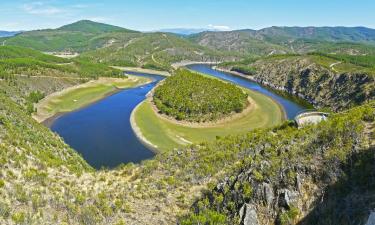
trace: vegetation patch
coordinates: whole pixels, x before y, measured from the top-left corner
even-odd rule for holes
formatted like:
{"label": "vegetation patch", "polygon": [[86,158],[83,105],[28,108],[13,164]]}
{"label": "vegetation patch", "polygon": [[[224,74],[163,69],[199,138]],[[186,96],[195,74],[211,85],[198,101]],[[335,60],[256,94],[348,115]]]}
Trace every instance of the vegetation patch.
{"label": "vegetation patch", "polygon": [[106,96],[114,92],[119,89],[123,89],[136,86],[147,83],[150,79],[143,77],[130,76],[126,79],[127,78],[100,78],[81,85],[74,86],[60,92],[54,93],[48,96],[37,104],[36,112],[33,116],[36,120],[40,122],[58,113],[72,111],[87,105],[91,103],[101,99]]}
{"label": "vegetation patch", "polygon": [[247,99],[248,94],[234,84],[226,83],[217,79],[210,78],[185,70],[178,70],[175,75],[165,80],[165,83],[156,88],[154,93],[153,100],[160,113],[170,116],[178,120],[183,120],[193,122],[200,122],[215,121],[223,117],[232,113],[241,113],[249,103]]}
{"label": "vegetation patch", "polygon": [[134,111],[132,117],[134,124],[138,129],[141,136],[160,151],[166,151],[193,143],[197,143],[214,141],[220,137],[234,134],[238,134],[258,128],[270,127],[279,124],[284,118],[282,108],[274,101],[268,97],[260,93],[249,90],[247,93],[252,101],[251,106],[246,109],[246,113],[237,114],[239,117],[232,118],[226,121],[218,123],[214,123],[213,125],[195,126],[187,124],[176,123],[176,122],[161,116],[153,109],[150,100],[147,100],[140,104]]}

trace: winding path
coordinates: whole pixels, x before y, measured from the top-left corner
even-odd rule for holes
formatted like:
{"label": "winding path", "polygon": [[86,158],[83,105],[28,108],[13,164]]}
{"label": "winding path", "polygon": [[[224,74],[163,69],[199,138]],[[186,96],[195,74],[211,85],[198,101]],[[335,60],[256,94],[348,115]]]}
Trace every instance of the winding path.
{"label": "winding path", "polygon": [[341,60],[340,62],[336,62],[329,65],[331,66],[329,66],[333,71],[338,72],[334,67],[334,66],[339,64],[342,63]]}

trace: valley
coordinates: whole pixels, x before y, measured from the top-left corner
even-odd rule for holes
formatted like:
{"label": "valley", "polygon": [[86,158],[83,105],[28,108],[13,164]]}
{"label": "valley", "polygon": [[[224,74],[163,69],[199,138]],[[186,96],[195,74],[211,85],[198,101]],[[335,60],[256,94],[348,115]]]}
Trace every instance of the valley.
{"label": "valley", "polygon": [[[374,139],[375,101],[375,31],[369,28],[321,27],[271,27],[258,30],[210,31],[185,36],[160,32],[141,32],[106,24],[83,20],[59,28],[22,32],[14,36],[0,38],[0,61],[0,224],[179,224],[183,225],[212,224],[366,224],[375,206]],[[299,113],[311,109],[327,112],[328,118],[320,123],[297,127],[294,119]],[[69,52],[73,57],[57,57]]]}

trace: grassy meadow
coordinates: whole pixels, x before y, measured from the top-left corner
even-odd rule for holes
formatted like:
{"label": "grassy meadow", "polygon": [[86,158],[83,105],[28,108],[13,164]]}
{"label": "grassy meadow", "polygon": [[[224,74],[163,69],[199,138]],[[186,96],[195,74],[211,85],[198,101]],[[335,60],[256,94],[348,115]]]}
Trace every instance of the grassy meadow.
{"label": "grassy meadow", "polygon": [[274,101],[270,98],[259,93],[248,90],[249,97],[253,100],[254,107],[249,112],[240,117],[220,124],[204,127],[193,127],[175,123],[170,120],[158,116],[152,107],[150,100],[148,99],[140,104],[135,110],[133,114],[135,124],[144,138],[155,146],[160,151],[165,151],[193,143],[198,143],[215,140],[217,137],[238,134],[247,132],[257,128],[271,127],[280,123],[284,118],[284,114],[281,107]]}
{"label": "grassy meadow", "polygon": [[55,93],[48,96],[39,102],[36,106],[36,111],[33,116],[36,120],[40,122],[59,113],[72,111],[80,108],[101,99],[106,96],[114,92],[119,89],[123,89],[133,87],[144,84],[150,81],[150,79],[142,77],[138,77],[129,75],[127,79],[121,78],[99,78],[98,80],[94,80],[84,84],[71,87],[60,92]]}

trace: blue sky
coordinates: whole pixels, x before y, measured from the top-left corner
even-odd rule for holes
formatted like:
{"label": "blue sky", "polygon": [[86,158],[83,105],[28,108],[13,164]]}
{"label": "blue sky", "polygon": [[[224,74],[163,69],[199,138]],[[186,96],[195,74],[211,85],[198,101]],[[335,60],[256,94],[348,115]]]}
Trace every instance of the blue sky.
{"label": "blue sky", "polygon": [[54,28],[83,19],[87,19],[121,26],[132,29],[146,31],[167,28],[215,28],[224,30],[249,28],[256,29],[272,26],[363,26],[375,28],[375,0],[146,0],[108,0],[102,1],[94,0],[0,0],[0,30],[25,30],[47,28]]}

